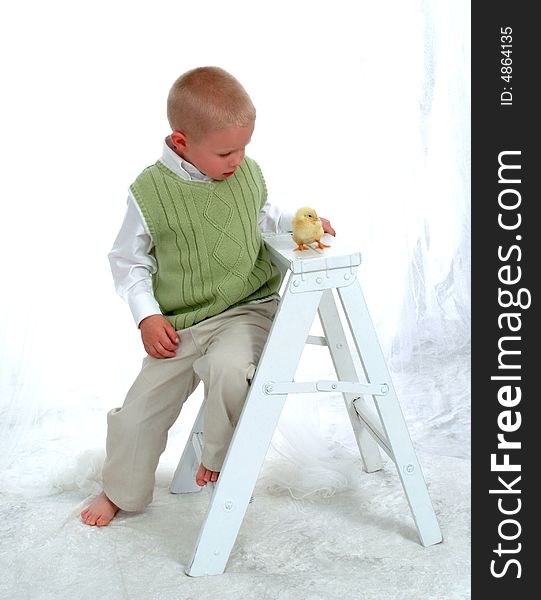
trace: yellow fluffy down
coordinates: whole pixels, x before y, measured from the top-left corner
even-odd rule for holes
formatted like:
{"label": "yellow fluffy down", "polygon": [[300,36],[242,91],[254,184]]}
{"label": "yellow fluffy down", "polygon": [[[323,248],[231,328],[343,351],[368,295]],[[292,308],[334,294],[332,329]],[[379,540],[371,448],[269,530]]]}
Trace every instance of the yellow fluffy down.
{"label": "yellow fluffy down", "polygon": [[308,244],[319,240],[324,234],[324,232],[321,221],[314,209],[310,207],[303,207],[298,209],[292,221],[292,239],[298,244]]}

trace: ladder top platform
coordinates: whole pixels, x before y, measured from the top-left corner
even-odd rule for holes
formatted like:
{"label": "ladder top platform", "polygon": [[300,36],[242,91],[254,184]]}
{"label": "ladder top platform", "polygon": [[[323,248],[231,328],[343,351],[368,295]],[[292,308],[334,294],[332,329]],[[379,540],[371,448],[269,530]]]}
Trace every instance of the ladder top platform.
{"label": "ladder top platform", "polygon": [[320,242],[330,245],[330,248],[320,249],[316,247],[306,251],[293,251],[297,245],[293,240],[291,233],[267,234],[262,235],[268,250],[275,262],[285,269],[289,269],[294,273],[303,273],[341,268],[355,267],[361,264],[361,254],[357,249],[345,240],[328,234],[324,235]]}

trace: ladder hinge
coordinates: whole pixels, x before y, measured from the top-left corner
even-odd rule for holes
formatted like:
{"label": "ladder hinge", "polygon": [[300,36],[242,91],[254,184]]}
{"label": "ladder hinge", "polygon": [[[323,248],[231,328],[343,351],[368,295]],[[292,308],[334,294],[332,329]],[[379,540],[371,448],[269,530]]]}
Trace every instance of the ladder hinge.
{"label": "ladder hinge", "polygon": [[264,386],[264,392],[269,395],[277,395],[324,392],[333,392],[348,393],[377,396],[385,396],[389,390],[389,385],[386,383],[378,384],[338,381],[321,380],[313,382],[267,382]]}

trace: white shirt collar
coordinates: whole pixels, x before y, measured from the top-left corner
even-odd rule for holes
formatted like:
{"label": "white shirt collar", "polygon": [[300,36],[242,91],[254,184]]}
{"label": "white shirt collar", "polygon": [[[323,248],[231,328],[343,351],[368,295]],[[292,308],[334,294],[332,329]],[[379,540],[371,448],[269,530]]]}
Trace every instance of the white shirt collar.
{"label": "white shirt collar", "polygon": [[190,180],[209,182],[214,180],[212,178],[207,176],[202,173],[193,165],[178,155],[169,147],[164,140],[162,157],[159,160],[168,168],[176,174],[185,179]]}

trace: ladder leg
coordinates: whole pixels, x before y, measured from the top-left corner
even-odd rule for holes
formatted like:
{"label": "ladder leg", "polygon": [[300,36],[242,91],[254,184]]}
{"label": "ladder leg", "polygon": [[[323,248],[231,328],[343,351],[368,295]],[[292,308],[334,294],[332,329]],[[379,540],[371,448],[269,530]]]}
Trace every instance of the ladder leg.
{"label": "ladder leg", "polygon": [[287,395],[270,395],[265,392],[273,381],[292,381],[302,354],[307,337],[318,307],[322,291],[291,293],[289,282],[275,317],[229,448],[206,513],[192,557],[186,569],[187,574],[193,576],[218,574],[223,573],[238,533]]}
{"label": "ladder leg", "polygon": [[203,411],[205,400],[203,400],[197,416],[187,441],[182,455],[170,485],[170,492],[175,494],[180,493],[197,492],[203,489],[195,482],[195,476],[199,467],[199,461],[193,443],[193,436],[203,431]]}
{"label": "ladder leg", "polygon": [[368,382],[373,383],[387,383],[389,390],[385,396],[374,396],[374,401],[390,446],[399,476],[405,492],[422,544],[426,546],[439,543],[442,537],[421,469],[416,456],[394,387],[369,314],[359,282],[356,280],[351,286],[337,288]]}
{"label": "ladder leg", "polygon": [[[342,381],[360,381],[351,355],[352,349],[349,347],[331,289],[326,289],[320,301],[319,312],[320,319],[338,379]],[[382,469],[382,462],[378,444],[359,420],[353,401],[357,396],[351,393],[343,393],[344,400],[362,459],[365,472],[373,472]],[[357,399],[357,403],[366,401],[362,398]]]}

